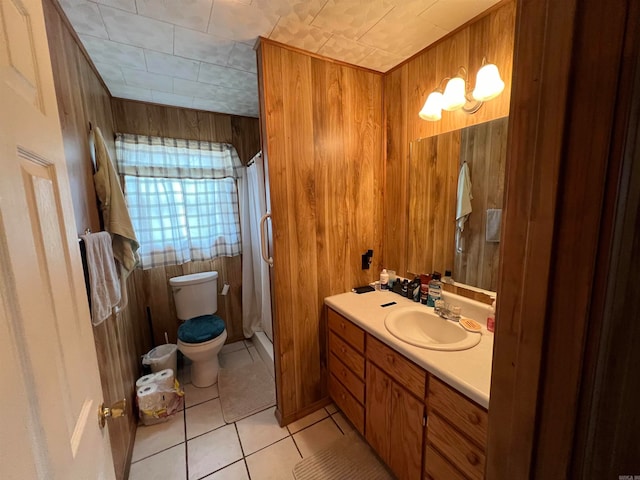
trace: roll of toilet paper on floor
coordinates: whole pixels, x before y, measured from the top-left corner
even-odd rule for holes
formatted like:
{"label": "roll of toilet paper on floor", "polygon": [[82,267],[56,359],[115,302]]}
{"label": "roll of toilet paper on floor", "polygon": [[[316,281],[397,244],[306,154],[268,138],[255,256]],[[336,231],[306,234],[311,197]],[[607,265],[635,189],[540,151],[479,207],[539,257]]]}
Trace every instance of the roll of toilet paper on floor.
{"label": "roll of toilet paper on floor", "polygon": [[156,373],[155,376],[154,383],[166,389],[174,389],[174,374],[173,369],[169,368]]}
{"label": "roll of toilet paper on floor", "polygon": [[155,373],[151,373],[153,374],[146,375],[139,378],[136,382],[136,389],[138,389],[141,387],[151,384],[155,383],[156,375]]}
{"label": "roll of toilet paper on floor", "polygon": [[137,391],[138,405],[141,410],[158,410],[165,407],[164,400],[165,396],[165,392],[161,391],[159,386],[156,384],[151,384],[140,387]]}

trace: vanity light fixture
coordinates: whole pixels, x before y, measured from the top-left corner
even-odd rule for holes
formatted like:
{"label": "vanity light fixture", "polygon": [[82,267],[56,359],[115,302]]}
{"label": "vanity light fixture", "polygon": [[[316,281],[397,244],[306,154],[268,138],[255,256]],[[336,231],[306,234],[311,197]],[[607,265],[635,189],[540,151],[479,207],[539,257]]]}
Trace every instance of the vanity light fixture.
{"label": "vanity light fixture", "polygon": [[[430,93],[423,107],[419,113],[420,118],[430,121],[437,121],[441,119],[442,110],[453,111],[461,109],[466,113],[471,114],[477,112],[484,102],[498,96],[505,89],[496,64],[487,64],[484,58],[483,63],[476,76],[476,85],[472,92],[468,87],[466,79],[467,75],[466,68],[460,67],[455,77],[442,79],[440,86]],[[447,80],[446,87],[442,90],[442,84]]]}

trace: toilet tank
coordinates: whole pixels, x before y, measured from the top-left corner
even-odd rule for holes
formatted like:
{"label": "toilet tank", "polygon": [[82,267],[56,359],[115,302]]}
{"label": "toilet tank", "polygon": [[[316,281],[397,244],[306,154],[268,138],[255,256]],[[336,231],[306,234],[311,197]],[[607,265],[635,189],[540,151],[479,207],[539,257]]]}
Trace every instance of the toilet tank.
{"label": "toilet tank", "polygon": [[182,320],[187,320],[198,316],[212,314],[217,311],[217,286],[218,272],[213,271],[192,274],[170,278],[169,282],[171,287],[176,308],[178,318]]}

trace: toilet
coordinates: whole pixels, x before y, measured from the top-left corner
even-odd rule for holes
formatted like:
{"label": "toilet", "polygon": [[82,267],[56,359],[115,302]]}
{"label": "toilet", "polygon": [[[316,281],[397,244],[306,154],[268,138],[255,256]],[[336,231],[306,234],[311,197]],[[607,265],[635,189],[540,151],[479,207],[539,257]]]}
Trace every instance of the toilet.
{"label": "toilet", "polygon": [[169,282],[172,291],[178,318],[183,321],[178,330],[178,337],[177,346],[184,356],[192,361],[191,370],[191,381],[195,387],[207,387],[217,383],[219,366],[218,355],[226,340],[227,334],[224,322],[220,317],[214,314],[217,310],[217,286],[218,272],[214,271],[186,275],[170,278]]}

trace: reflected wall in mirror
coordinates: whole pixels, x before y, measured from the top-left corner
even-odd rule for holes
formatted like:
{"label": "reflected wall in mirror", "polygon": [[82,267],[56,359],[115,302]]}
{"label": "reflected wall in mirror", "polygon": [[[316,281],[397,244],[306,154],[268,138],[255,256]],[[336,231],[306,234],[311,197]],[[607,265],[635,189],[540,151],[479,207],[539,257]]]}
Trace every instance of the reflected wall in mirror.
{"label": "reflected wall in mirror", "polygon": [[[497,283],[500,243],[486,239],[487,212],[494,209],[501,210],[503,198],[508,117],[499,119],[444,134],[412,141],[410,145],[408,234],[407,271],[414,274],[453,270],[453,280],[484,289],[496,291]],[[465,224],[460,243],[463,252],[457,252],[455,238],[458,177],[463,162],[468,164],[471,179],[472,211]]]}

